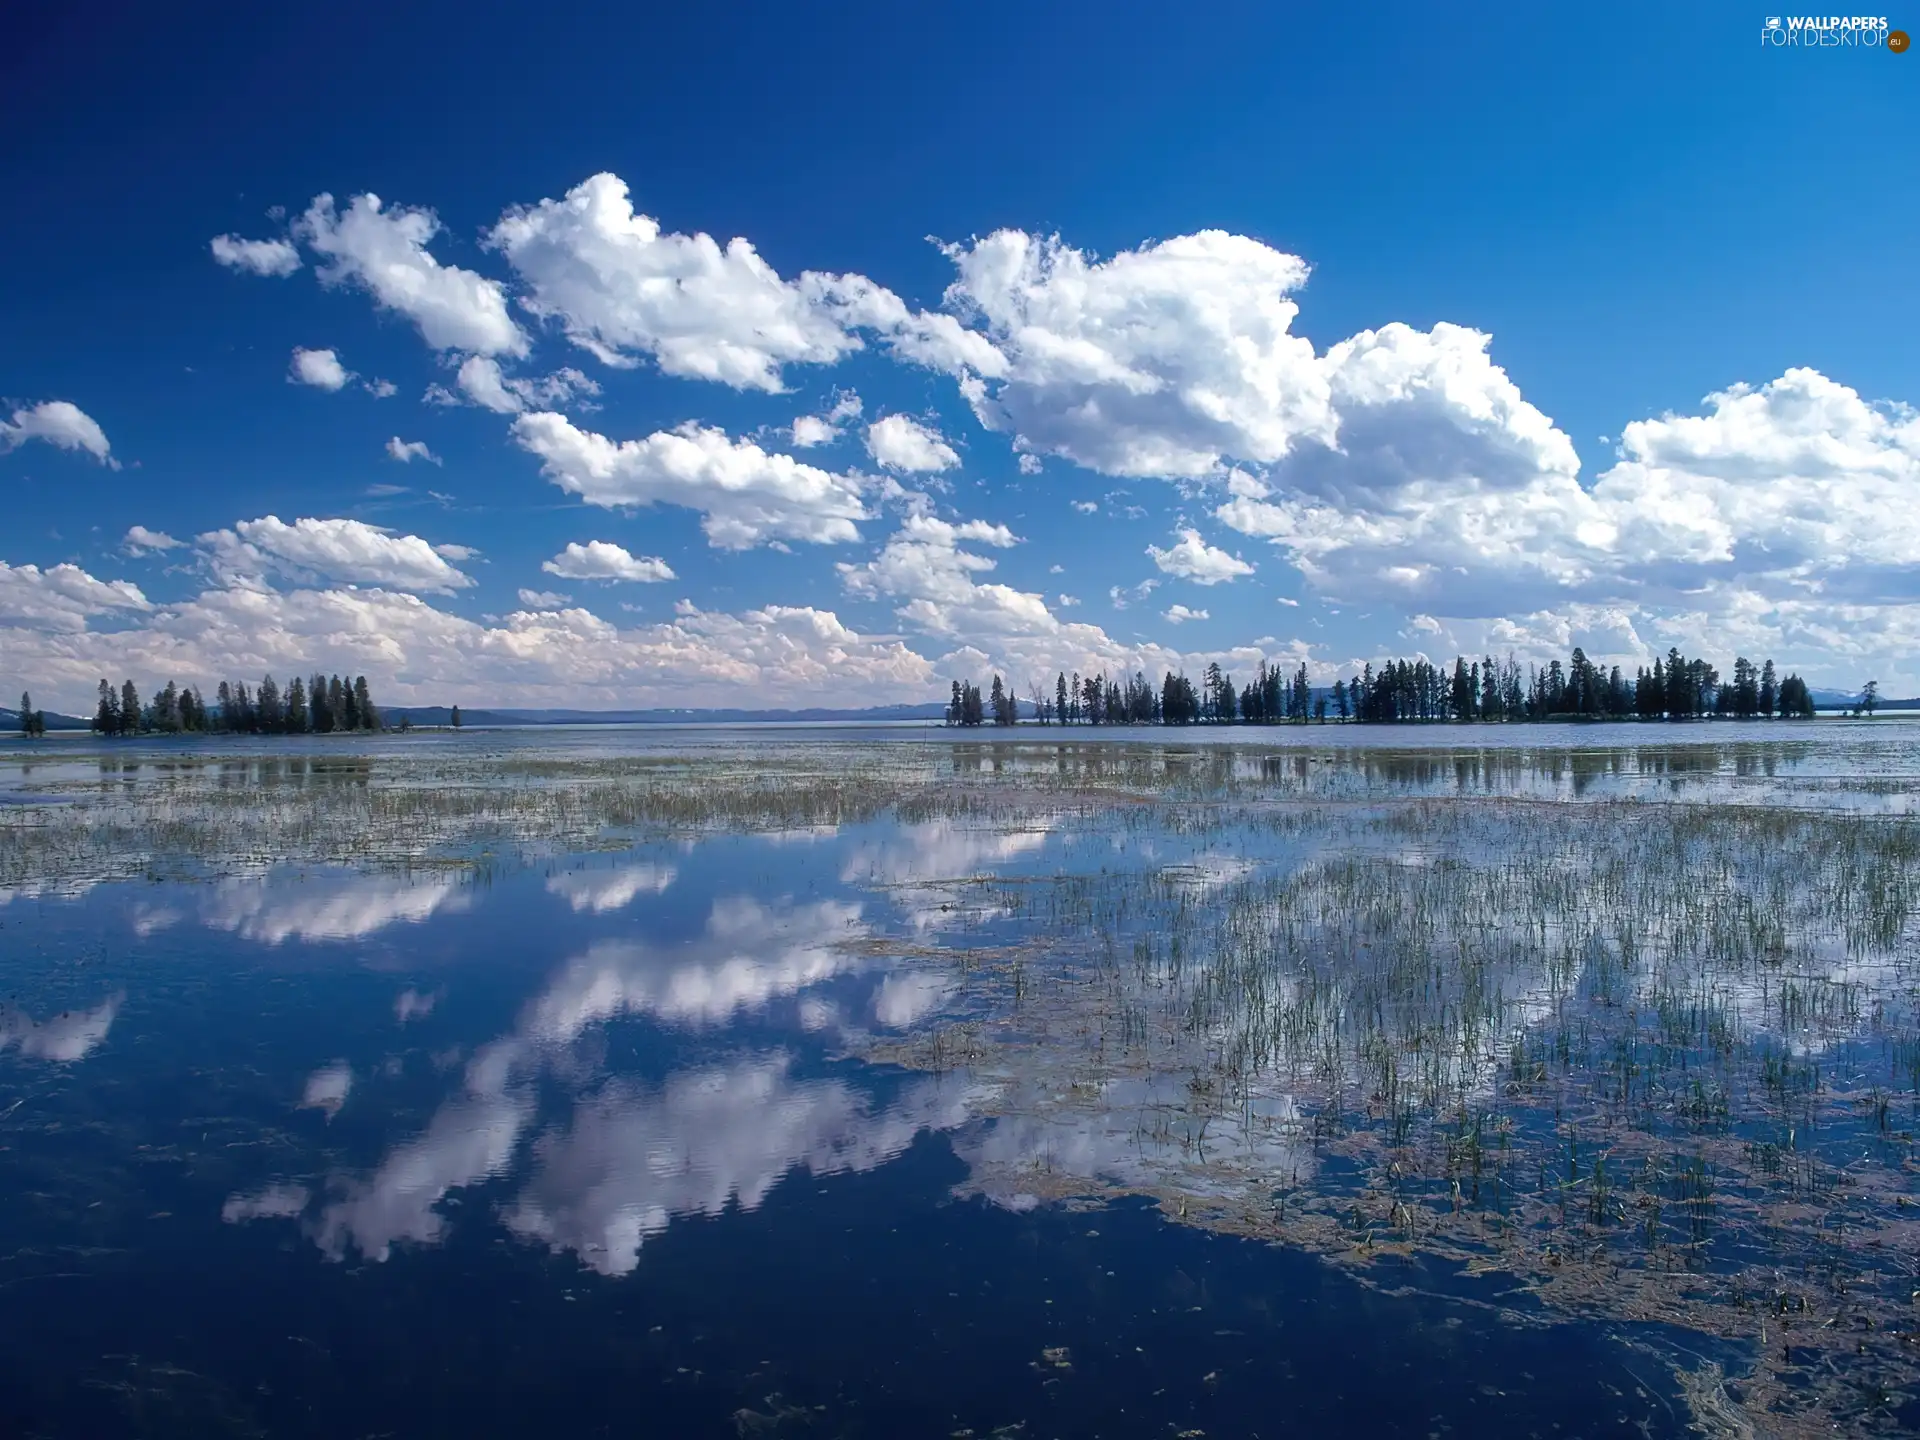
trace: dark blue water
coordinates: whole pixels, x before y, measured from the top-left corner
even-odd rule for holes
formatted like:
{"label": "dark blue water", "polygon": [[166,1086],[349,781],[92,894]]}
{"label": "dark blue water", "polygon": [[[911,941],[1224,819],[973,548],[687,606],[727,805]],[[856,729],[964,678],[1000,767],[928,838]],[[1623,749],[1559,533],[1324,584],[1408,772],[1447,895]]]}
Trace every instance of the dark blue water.
{"label": "dark blue water", "polygon": [[659,847],[476,878],[465,870],[394,875],[283,867],[207,885],[117,884],[10,900],[0,922],[0,1434],[32,1436],[686,1435],[937,1436],[1601,1435],[1686,1433],[1666,1335],[1548,1319],[1507,1281],[1389,1260],[1356,1275],[1315,1256],[1180,1225],[1138,1200],[1102,1206],[1001,1206],[955,1195],[994,1121],[965,1074],[909,1072],[852,1058],[865,1040],[905,1033],[959,1000],[917,949],[952,913],[915,878],[1052,867],[1057,836],[983,834],[932,824]]}

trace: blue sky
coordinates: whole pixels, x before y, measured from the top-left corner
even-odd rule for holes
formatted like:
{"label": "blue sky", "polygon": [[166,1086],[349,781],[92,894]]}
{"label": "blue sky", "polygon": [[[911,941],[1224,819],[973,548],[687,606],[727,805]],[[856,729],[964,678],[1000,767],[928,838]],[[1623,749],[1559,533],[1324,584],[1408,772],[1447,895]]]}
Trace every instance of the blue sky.
{"label": "blue sky", "polygon": [[427,5],[204,19],[149,7],[16,12],[0,71],[0,122],[35,141],[0,154],[9,221],[0,231],[0,687],[77,709],[101,674],[199,682],[321,668],[364,672],[389,700],[576,705],[858,703],[938,697],[954,673],[1032,681],[1059,670],[1306,662],[1324,680],[1386,654],[1594,654],[1630,667],[1671,645],[1718,660],[1769,656],[1819,682],[1916,688],[1920,357],[1910,256],[1920,206],[1899,160],[1920,119],[1920,60],[1871,47],[1768,48],[1760,6],[1456,13],[1386,5],[1361,18],[1264,6],[1172,7],[709,7],[678,14]]}

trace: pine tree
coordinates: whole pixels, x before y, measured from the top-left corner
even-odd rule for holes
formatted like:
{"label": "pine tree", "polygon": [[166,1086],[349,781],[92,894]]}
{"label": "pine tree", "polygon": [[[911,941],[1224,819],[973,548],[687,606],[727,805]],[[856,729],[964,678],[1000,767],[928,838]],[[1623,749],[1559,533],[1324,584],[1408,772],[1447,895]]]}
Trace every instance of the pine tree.
{"label": "pine tree", "polygon": [[284,717],[286,732],[294,734],[305,734],[309,727],[309,718],[305,682],[297,673],[290,682],[286,693]]}
{"label": "pine tree", "polygon": [[452,705],[450,721],[453,728],[461,728],[462,724],[462,717],[459,705]]}
{"label": "pine tree", "polygon": [[355,677],[352,690],[361,727],[369,731],[378,731],[381,727],[381,721],[379,712],[372,700],[368,683],[364,675]]}
{"label": "pine tree", "polygon": [[120,734],[139,734],[143,727],[143,716],[141,702],[133,682],[129,679],[123,682],[120,703]]}

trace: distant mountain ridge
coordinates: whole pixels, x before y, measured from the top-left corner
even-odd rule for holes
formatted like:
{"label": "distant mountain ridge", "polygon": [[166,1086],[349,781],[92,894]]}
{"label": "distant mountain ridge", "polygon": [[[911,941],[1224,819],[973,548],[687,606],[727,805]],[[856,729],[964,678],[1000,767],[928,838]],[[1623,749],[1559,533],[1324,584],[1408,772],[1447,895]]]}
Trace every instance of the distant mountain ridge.
{"label": "distant mountain ridge", "polygon": [[[91,730],[91,720],[52,712],[40,711],[36,708],[37,713],[43,714],[47,731]],[[19,731],[21,724],[20,712],[16,709],[0,708],[0,733]]]}

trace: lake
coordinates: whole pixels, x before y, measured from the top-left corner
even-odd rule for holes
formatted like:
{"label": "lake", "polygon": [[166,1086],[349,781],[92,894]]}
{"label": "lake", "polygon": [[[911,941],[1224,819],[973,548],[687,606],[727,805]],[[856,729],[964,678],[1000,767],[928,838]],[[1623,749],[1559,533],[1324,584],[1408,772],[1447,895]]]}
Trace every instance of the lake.
{"label": "lake", "polygon": [[1859,724],[1156,731],[592,727],[216,744],[57,739],[0,753],[0,1021],[0,1433],[34,1435],[1284,1436],[1896,1433],[1920,1423],[1914,1345],[1920,1226],[1915,1226],[1920,726]]}

